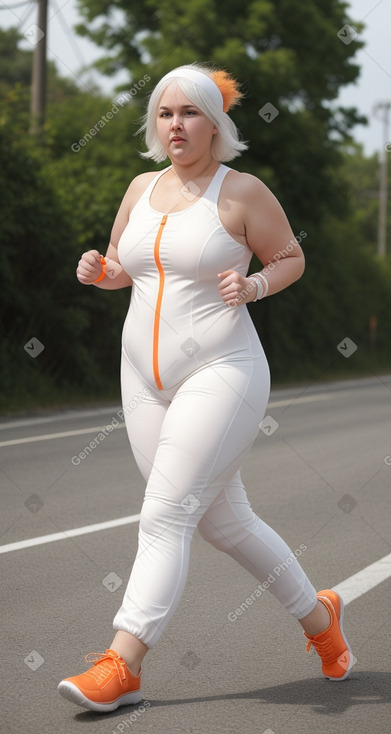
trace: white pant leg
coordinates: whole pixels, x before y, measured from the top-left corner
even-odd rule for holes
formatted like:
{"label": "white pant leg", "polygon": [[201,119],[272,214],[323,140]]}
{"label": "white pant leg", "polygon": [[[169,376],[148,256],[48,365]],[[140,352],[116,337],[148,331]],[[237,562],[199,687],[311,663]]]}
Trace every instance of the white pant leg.
{"label": "white pant leg", "polygon": [[[114,628],[128,631],[151,647],[157,642],[173,614],[181,597],[186,581],[191,540],[194,530],[203,514],[236,473],[246,452],[251,446],[258,433],[258,425],[264,414],[269,396],[269,370],[265,359],[259,358],[254,360],[214,363],[191,375],[178,389],[168,407],[157,405],[152,395],[149,405],[145,400],[127,419],[128,431],[136,458],[146,466],[153,460],[141,513],[139,533],[139,547],[122,605],[114,620]],[[155,415],[160,420],[164,413],[155,454],[156,427],[149,426]]]}
{"label": "white pant leg", "polygon": [[204,514],[198,525],[198,529],[202,537],[216,548],[228,554],[254,576],[263,585],[262,590],[267,589],[280,601],[294,618],[299,619],[310,613],[317,603],[316,591],[312,585],[289,547],[275,531],[258,517],[252,510],[238,471],[228,487],[224,488]]}
{"label": "white pant leg", "polygon": [[121,389],[124,418],[129,440],[135,460],[143,477],[147,483],[151,471],[160,435],[161,427],[170,403],[169,399],[156,389],[151,388],[128,360],[123,352],[121,363]]}

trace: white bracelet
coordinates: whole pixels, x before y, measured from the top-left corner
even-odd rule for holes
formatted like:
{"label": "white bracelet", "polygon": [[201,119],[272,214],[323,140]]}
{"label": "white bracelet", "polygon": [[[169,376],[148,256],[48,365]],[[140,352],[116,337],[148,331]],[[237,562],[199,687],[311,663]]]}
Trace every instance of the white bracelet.
{"label": "white bracelet", "polygon": [[249,278],[248,279],[252,281],[256,286],[256,295],[254,299],[253,300],[254,302],[261,299],[263,296],[264,292],[264,288],[263,283],[254,276],[249,276]]}
{"label": "white bracelet", "polygon": [[269,284],[265,276],[261,273],[257,273],[256,272],[255,277],[260,279],[262,282],[264,286],[264,292],[263,297],[266,297],[268,293],[269,288]]}
{"label": "white bracelet", "polygon": [[267,296],[268,292],[269,286],[267,279],[260,273],[256,273],[252,275],[251,274],[250,278],[257,283],[257,297],[253,300],[259,300]]}

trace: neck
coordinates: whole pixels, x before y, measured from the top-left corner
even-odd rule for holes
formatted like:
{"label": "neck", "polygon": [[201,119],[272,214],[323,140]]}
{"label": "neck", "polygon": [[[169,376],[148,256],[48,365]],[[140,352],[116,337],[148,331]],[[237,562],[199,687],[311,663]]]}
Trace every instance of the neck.
{"label": "neck", "polygon": [[214,175],[220,166],[220,163],[209,155],[200,159],[199,159],[193,163],[183,165],[174,160],[171,159],[172,169],[177,178],[183,183]]}

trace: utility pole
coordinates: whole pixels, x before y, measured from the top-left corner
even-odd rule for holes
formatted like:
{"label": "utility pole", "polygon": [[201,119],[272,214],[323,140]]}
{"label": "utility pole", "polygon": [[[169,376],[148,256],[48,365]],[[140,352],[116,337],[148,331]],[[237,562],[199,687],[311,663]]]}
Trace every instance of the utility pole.
{"label": "utility pole", "polygon": [[383,122],[383,143],[380,157],[379,208],[378,233],[378,255],[384,258],[386,254],[387,224],[387,190],[388,174],[387,170],[388,164],[388,155],[391,151],[391,144],[388,138],[389,122],[391,106],[391,101],[384,101],[376,104],[373,111],[376,117]]}
{"label": "utility pole", "polygon": [[37,41],[35,45],[33,60],[31,91],[31,114],[30,133],[35,135],[41,133],[45,119],[46,101],[46,59],[47,37],[47,12],[48,0],[37,0],[38,4],[38,17],[37,26],[35,29]]}

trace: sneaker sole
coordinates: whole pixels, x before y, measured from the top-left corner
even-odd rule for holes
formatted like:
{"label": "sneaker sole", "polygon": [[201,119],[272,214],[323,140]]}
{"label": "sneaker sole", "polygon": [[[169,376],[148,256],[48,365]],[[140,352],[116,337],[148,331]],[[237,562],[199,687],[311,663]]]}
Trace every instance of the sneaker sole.
{"label": "sneaker sole", "polygon": [[115,710],[120,706],[139,703],[143,697],[140,691],[135,691],[121,696],[114,701],[106,704],[93,701],[87,698],[73,683],[67,681],[63,681],[59,684],[58,689],[59,693],[66,699],[71,702],[84,708],[97,712],[109,712]]}
{"label": "sneaker sole", "polygon": [[[342,677],[334,677],[326,675],[325,677],[329,680],[334,681],[340,681],[344,680],[348,677],[355,662],[354,660],[352,651],[343,631],[344,605],[343,601],[340,595],[336,592],[334,592],[337,596],[339,600],[340,604],[340,613],[339,624],[341,633],[346,645],[349,656],[349,661],[348,666],[345,673]],[[319,599],[325,598],[334,607],[332,600],[327,596],[318,596]]]}

